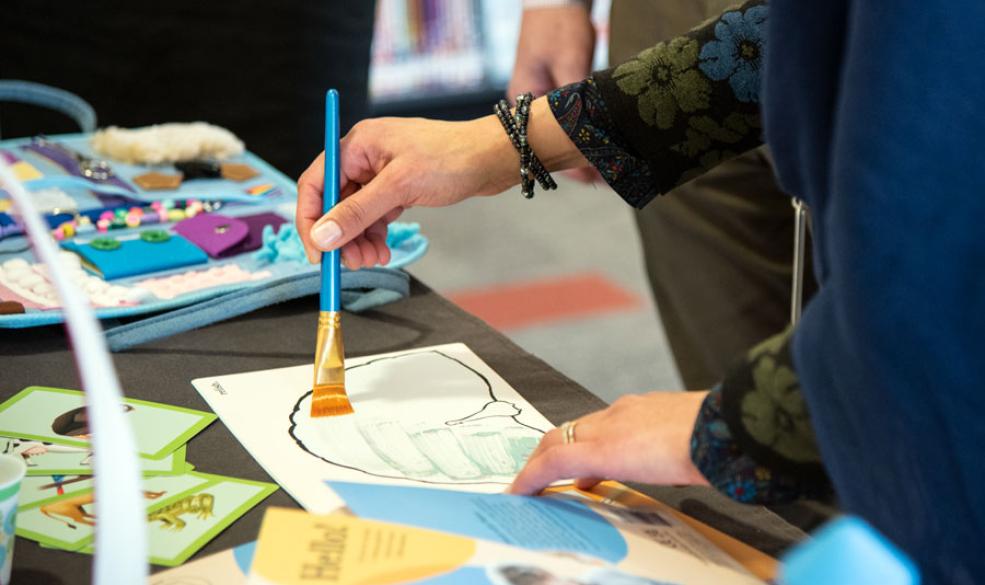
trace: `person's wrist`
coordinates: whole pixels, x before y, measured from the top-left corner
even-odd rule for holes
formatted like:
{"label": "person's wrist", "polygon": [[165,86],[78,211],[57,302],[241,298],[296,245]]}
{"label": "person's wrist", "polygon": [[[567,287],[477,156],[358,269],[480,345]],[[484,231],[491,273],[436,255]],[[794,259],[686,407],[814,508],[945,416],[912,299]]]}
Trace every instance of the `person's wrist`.
{"label": "person's wrist", "polygon": [[478,154],[468,163],[474,168],[485,169],[486,183],[480,186],[480,195],[494,195],[505,191],[519,184],[519,157],[504,129],[495,115],[488,115],[470,122],[470,132],[479,142]]}
{"label": "person's wrist", "polygon": [[531,107],[530,119],[528,129],[528,140],[532,149],[548,171],[554,171],[578,167],[591,166],[557,121],[545,96],[534,101]]}
{"label": "person's wrist", "polygon": [[685,395],[689,398],[688,413],[684,420],[690,421],[686,427],[687,431],[683,439],[683,456],[680,464],[683,483],[687,485],[709,485],[708,481],[694,462],[691,453],[691,440],[696,422],[703,404],[709,393],[707,390],[698,392],[686,392]]}

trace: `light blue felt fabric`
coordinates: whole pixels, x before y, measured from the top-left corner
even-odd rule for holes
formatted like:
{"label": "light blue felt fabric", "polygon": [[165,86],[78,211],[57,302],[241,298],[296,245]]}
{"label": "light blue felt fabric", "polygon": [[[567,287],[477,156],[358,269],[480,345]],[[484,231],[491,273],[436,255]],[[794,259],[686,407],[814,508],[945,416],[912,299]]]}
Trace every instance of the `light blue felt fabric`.
{"label": "light blue felt fabric", "polygon": [[[321,283],[320,274],[316,271],[271,281],[261,285],[244,288],[168,312],[106,330],[106,338],[111,351],[121,351],[141,344],[238,316],[263,307],[317,293]],[[355,312],[362,311],[409,296],[409,277],[404,271],[385,268],[369,268],[363,270],[342,272],[343,308]]]}

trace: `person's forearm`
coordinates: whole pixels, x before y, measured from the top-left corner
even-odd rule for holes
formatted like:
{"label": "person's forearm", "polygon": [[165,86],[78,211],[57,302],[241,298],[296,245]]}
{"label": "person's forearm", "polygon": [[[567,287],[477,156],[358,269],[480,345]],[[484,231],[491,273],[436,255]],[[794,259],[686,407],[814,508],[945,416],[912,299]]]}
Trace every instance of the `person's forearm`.
{"label": "person's forearm", "polygon": [[655,45],[625,63],[593,74],[589,79],[560,88],[548,95],[550,105],[562,127],[610,186],[631,205],[641,207],[657,196],[703,173],[723,161],[762,144],[760,123],[759,96],[768,9],[762,0],[752,0],[681,36]]}

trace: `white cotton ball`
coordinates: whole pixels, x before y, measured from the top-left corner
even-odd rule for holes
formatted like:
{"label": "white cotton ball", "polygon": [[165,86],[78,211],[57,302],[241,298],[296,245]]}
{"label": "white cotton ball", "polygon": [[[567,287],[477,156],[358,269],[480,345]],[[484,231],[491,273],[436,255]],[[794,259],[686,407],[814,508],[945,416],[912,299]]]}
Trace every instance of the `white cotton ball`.
{"label": "white cotton ball", "polygon": [[150,298],[152,295],[148,290],[138,287],[134,287],[127,290],[125,297],[125,300],[132,303],[140,303]]}
{"label": "white cotton ball", "polygon": [[29,269],[30,265],[27,261],[21,258],[15,258],[6,261],[2,265],[5,271],[9,272],[22,270]]}
{"label": "white cotton ball", "polygon": [[31,287],[32,292],[41,296],[48,297],[54,296],[55,290],[53,286],[49,282],[42,281],[42,282]]}
{"label": "white cotton ball", "polygon": [[84,291],[91,295],[101,293],[110,287],[110,285],[101,279],[89,277],[83,286]]}
{"label": "white cotton ball", "polygon": [[93,295],[90,299],[93,303],[99,306],[106,307],[114,307],[119,305],[119,301],[117,298],[104,294]]}
{"label": "white cotton ball", "polygon": [[64,267],[68,269],[77,268],[81,269],[81,258],[75,253],[67,251],[62,251],[59,255],[59,259]]}
{"label": "white cotton ball", "polygon": [[5,280],[9,282],[16,283],[25,276],[31,274],[35,274],[29,269],[17,269],[13,270],[7,270],[4,274]]}
{"label": "white cotton ball", "polygon": [[31,289],[38,284],[45,282],[44,278],[40,275],[33,272],[24,272],[15,282],[20,286],[27,289]]}

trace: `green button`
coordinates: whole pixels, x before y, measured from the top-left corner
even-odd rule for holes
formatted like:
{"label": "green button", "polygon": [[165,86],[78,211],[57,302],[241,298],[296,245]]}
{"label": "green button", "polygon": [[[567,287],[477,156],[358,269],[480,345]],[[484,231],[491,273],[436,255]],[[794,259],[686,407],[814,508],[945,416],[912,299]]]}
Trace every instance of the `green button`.
{"label": "green button", "polygon": [[90,246],[96,250],[105,251],[110,251],[115,250],[121,247],[121,243],[116,238],[110,237],[99,237],[94,239],[90,242]]}
{"label": "green button", "polygon": [[141,233],[140,238],[144,241],[150,243],[162,243],[168,241],[171,237],[167,231],[163,230],[149,230]]}

